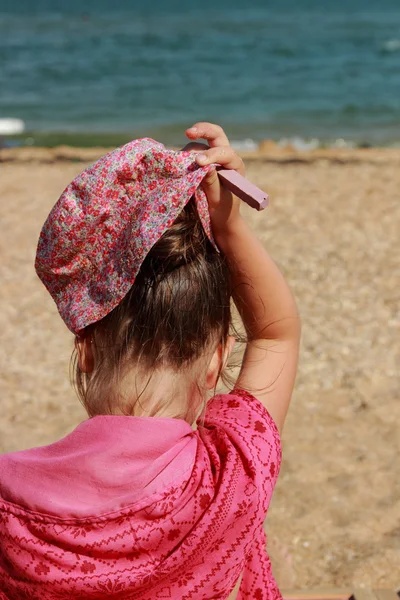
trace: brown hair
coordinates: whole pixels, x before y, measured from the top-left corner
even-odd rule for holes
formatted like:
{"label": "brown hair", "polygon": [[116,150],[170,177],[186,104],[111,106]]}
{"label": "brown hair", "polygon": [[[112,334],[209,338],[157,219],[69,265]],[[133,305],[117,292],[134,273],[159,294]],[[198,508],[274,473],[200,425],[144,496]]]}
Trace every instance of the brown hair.
{"label": "brown hair", "polygon": [[185,369],[189,372],[193,365],[212,344],[225,343],[231,326],[231,289],[228,265],[223,255],[214,248],[205,233],[198,216],[195,203],[192,199],[185,207],[174,223],[151,249],[144,261],[131,289],[120,304],[100,321],[87,327],[84,334],[91,337],[94,356],[94,369],[92,373],[84,373],[80,370],[76,354],[74,358],[75,382],[77,392],[89,415],[111,414],[117,411],[127,414],[133,414],[133,406],[139,398],[124,398],[120,384],[129,371],[145,373],[149,382],[153,373],[160,368],[167,368],[177,374]]}

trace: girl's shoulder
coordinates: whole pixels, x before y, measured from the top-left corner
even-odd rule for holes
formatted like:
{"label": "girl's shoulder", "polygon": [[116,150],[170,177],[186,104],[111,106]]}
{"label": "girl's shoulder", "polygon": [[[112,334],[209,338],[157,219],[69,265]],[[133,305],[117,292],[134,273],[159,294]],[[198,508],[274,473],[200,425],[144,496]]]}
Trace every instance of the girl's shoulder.
{"label": "girl's shoulder", "polygon": [[265,509],[267,507],[277,480],[280,468],[282,456],[281,441],[278,429],[272,417],[262,403],[253,395],[242,389],[235,388],[229,394],[219,394],[213,397],[208,404],[203,421],[199,418],[198,425],[199,434],[205,444],[209,447],[213,445],[216,450],[217,459],[221,473],[229,470],[229,464],[236,465],[236,470],[242,469],[242,478],[253,482],[258,489],[264,490]]}
{"label": "girl's shoulder", "polygon": [[227,427],[240,430],[245,433],[250,437],[258,436],[266,440],[273,440],[281,452],[281,440],[278,428],[274,420],[269,412],[263,404],[252,394],[244,389],[235,388],[227,394],[218,394],[211,399],[207,406],[204,421],[204,425],[210,425]]}

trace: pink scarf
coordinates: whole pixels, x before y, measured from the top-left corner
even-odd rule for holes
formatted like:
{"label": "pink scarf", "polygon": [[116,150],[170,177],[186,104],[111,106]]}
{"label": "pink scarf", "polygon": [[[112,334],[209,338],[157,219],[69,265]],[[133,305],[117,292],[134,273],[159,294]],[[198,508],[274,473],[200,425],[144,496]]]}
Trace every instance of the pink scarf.
{"label": "pink scarf", "polygon": [[167,598],[192,599],[226,599],[243,572],[238,599],[278,600],[281,596],[274,580],[266,550],[263,523],[278,474],[281,457],[279,434],[271,417],[259,401],[243,391],[235,390],[231,394],[215,396],[208,405],[204,425],[193,431],[189,424],[180,419],[113,416],[99,416],[84,421],[68,437],[48,446],[0,456],[0,600],[56,600],[101,599],[152,600]]}

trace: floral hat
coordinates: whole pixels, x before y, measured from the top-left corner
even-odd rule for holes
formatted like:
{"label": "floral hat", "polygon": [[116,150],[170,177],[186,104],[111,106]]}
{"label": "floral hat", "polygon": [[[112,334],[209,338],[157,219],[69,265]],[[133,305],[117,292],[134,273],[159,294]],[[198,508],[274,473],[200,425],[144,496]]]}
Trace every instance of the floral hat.
{"label": "floral hat", "polygon": [[208,237],[214,245],[206,196],[199,186],[212,165],[200,167],[195,161],[193,152],[180,152],[168,150],[160,143],[148,138],[133,141],[107,154],[85,170],[67,187],[51,211],[42,229],[38,243],[35,266],[38,275],[54,299],[61,317],[72,332],[77,333],[105,316],[119,304],[132,286],[142,263],[152,247],[172,224],[189,200],[194,196],[201,222]]}

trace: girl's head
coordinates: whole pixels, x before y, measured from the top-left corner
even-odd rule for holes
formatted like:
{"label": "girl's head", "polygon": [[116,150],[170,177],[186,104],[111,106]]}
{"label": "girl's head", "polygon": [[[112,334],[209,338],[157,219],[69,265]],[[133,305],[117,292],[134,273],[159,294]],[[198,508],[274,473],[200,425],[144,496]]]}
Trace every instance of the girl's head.
{"label": "girl's head", "polygon": [[37,273],[51,294],[65,323],[76,336],[76,381],[79,394],[90,415],[112,413],[175,416],[193,419],[208,389],[214,387],[231,344],[228,335],[230,323],[230,285],[227,265],[213,242],[207,200],[199,185],[211,166],[199,167],[192,152],[173,152],[150,138],[133,141],[104,156],[84,171],[67,187],[50,213],[41,231],[36,258]]}
{"label": "girl's head", "polygon": [[78,393],[89,415],[104,414],[137,414],[168,416],[177,416],[193,421],[207,390],[214,388],[229,353],[232,342],[229,336],[231,321],[230,299],[231,295],[229,272],[225,259],[210,242],[199,219],[193,198],[185,207],[175,221],[148,253],[132,287],[121,303],[104,318],[86,329],[77,339],[78,358],[75,362],[75,374]]}

